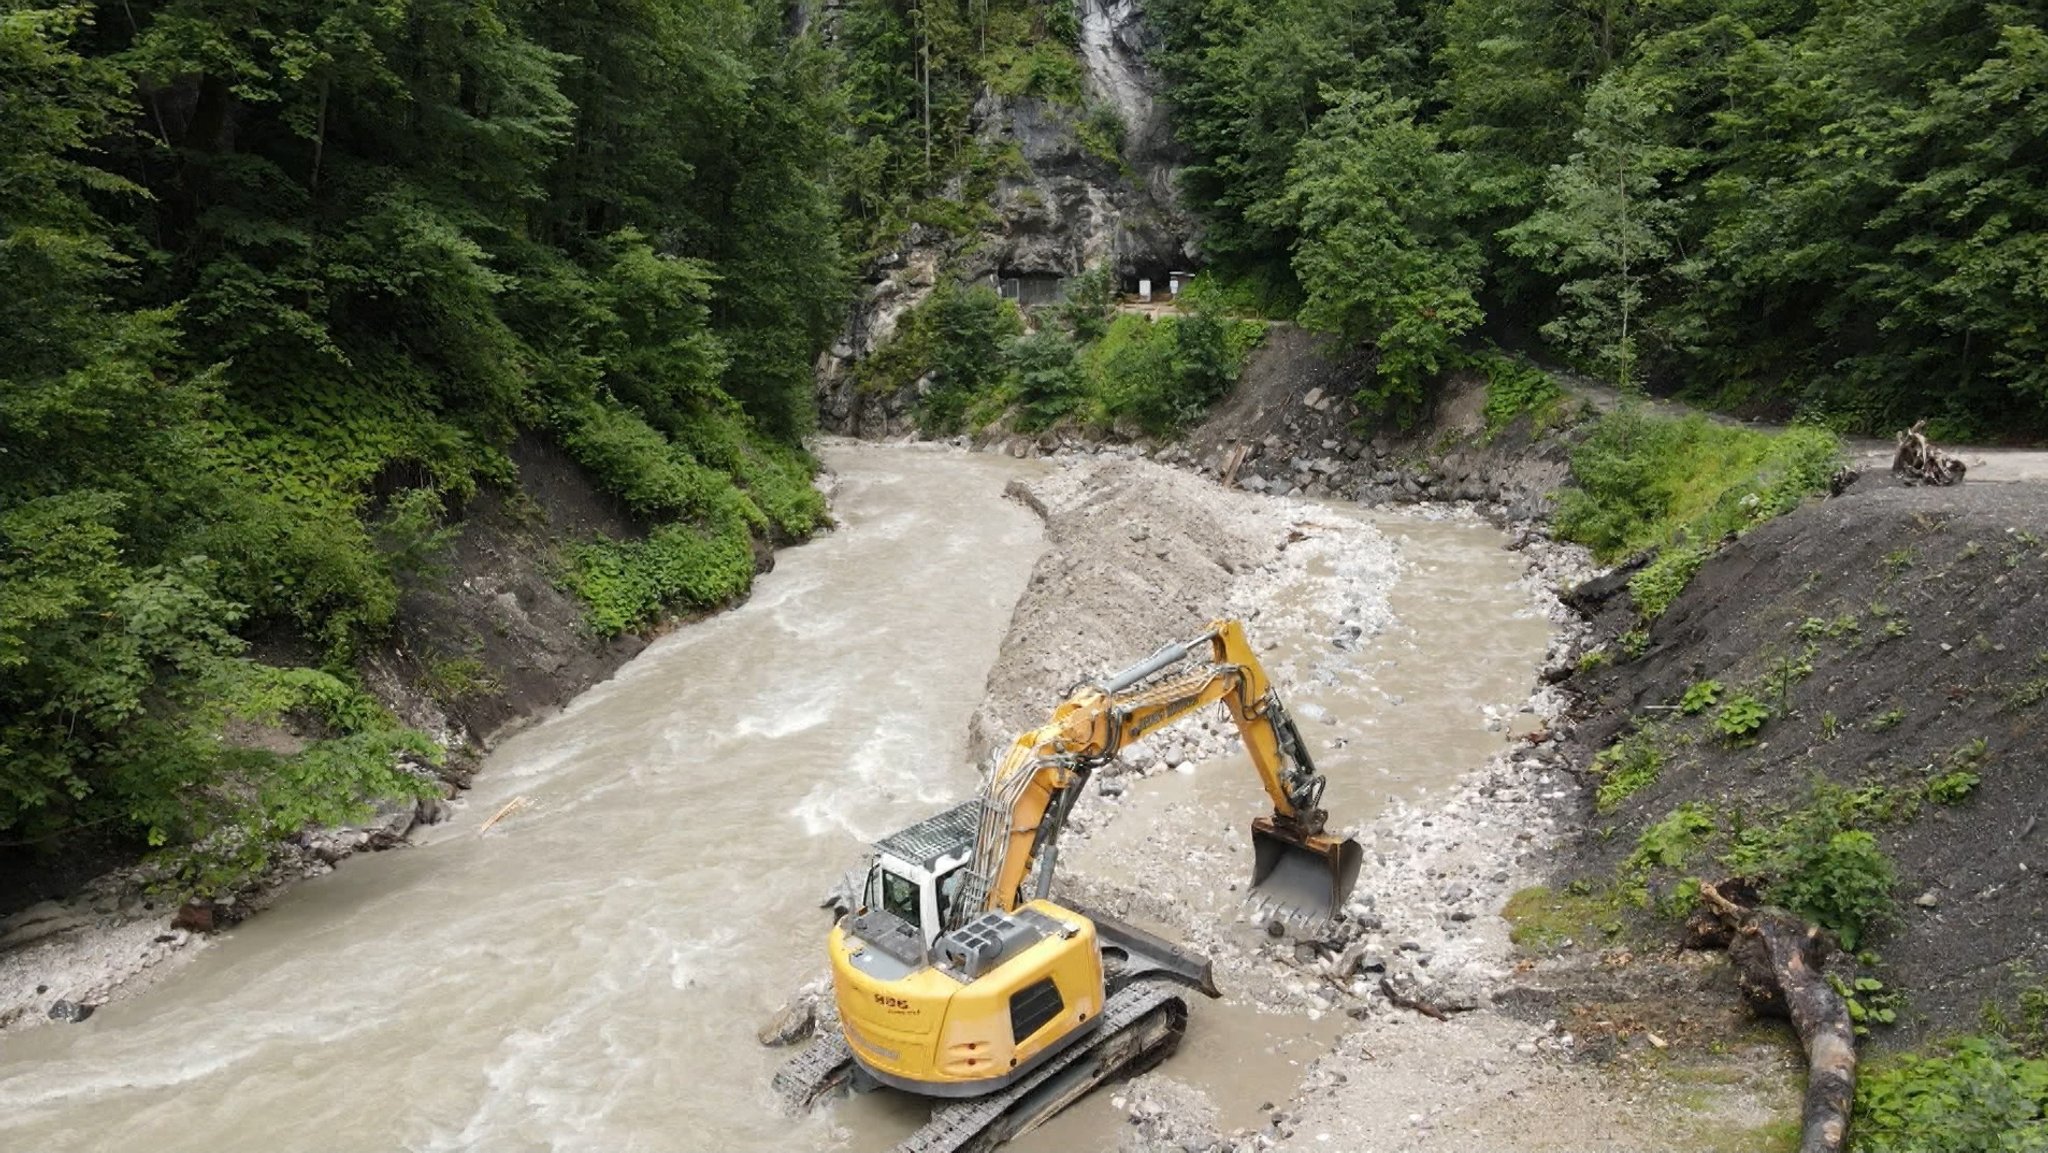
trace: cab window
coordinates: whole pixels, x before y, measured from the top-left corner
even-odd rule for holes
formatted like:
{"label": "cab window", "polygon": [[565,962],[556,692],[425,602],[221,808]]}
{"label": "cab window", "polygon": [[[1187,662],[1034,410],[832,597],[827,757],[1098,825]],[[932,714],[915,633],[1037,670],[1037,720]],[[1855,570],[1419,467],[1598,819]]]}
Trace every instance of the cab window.
{"label": "cab window", "polygon": [[955,922],[954,905],[967,879],[967,870],[964,864],[955,868],[938,879],[938,908],[940,919],[943,924],[951,924]]}
{"label": "cab window", "polygon": [[916,883],[886,869],[881,871],[882,893],[882,903],[885,910],[914,926],[921,926],[919,889]]}

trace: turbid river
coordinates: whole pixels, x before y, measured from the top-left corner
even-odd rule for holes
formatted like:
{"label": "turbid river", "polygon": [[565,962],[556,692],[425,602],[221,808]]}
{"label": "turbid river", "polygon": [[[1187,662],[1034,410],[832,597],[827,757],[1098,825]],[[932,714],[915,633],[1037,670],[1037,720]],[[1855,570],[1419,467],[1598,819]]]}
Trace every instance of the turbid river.
{"label": "turbid river", "polygon": [[[220,938],[173,978],[73,1026],[48,1027],[0,1040],[0,1148],[16,1150],[764,1150],[884,1148],[912,1124],[903,1103],[867,1097],[798,1122],[777,1115],[766,1086],[780,1055],[758,1047],[753,1032],[792,989],[821,971],[824,918],[816,899],[867,842],[973,789],[964,729],[1039,548],[1035,517],[1000,495],[1008,479],[1039,467],[1001,458],[879,447],[833,447],[841,530],[782,555],[745,606],[662,638],[616,677],[494,751],[461,815],[407,850],[357,858]],[[1476,702],[1511,702],[1525,692],[1547,632],[1510,585],[1520,569],[1490,529],[1390,522],[1417,582],[1402,581],[1382,686],[1417,704],[1343,726],[1355,755],[1326,763],[1348,806],[1440,782],[1477,764],[1503,738],[1480,725]],[[1202,1004],[1174,1072],[1225,1100],[1281,1094],[1330,1027]],[[1109,1139],[1100,1104],[1061,1127],[1079,1143]],[[480,837],[482,820],[521,795],[532,803]],[[1346,769],[1370,756],[1401,769],[1380,781]]]}

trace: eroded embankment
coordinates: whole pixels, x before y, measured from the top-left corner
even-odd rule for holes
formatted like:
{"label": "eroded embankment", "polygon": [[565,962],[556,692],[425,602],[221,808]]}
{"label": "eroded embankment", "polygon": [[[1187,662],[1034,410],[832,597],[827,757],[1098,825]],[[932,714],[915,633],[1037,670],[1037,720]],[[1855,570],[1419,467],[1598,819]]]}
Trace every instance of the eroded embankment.
{"label": "eroded embankment", "polygon": [[[1749,1132],[1770,1121],[1786,1082],[1782,1065],[1768,1063],[1754,1085],[1739,1068],[1716,1073],[1734,1085],[1707,1100],[1577,1063],[1571,1027],[1497,1005],[1525,978],[1497,912],[1511,893],[1540,876],[1557,833],[1550,810],[1571,792],[1560,751],[1562,698],[1537,676],[1570,652],[1575,619],[1549,591],[1591,573],[1582,556],[1530,537],[1516,556],[1469,511],[1432,507],[1402,516],[1235,492],[1147,461],[1076,461],[1023,493],[1046,519],[1048,548],[1019,604],[975,728],[977,745],[1029,723],[1073,684],[1197,631],[1214,615],[1242,616],[1332,782],[1328,808],[1368,849],[1357,895],[1334,923],[1275,934],[1240,898],[1250,865],[1244,826],[1265,804],[1221,710],[1130,748],[1077,812],[1060,879],[1064,896],[1166,932],[1212,957],[1229,1003],[1198,1005],[1189,1048],[1157,1073],[1071,1111],[1022,1148],[1431,1148],[1610,1149],[1699,1146],[1698,1133]],[[1418,590],[1491,581],[1507,594],[1461,611],[1487,613],[1492,637],[1421,634],[1404,614],[1423,620]],[[1438,760],[1435,775],[1388,782],[1379,776],[1404,760]],[[1430,531],[1486,533],[1484,553],[1460,553]],[[1447,1021],[1420,1016],[1389,1001],[1384,990],[1449,1011]],[[1372,735],[1412,726],[1392,748]],[[1495,675],[1463,679],[1475,664]]]}
{"label": "eroded embankment", "polygon": [[[1868,480],[1845,496],[1808,506],[1752,531],[1714,556],[1645,636],[1637,659],[1614,644],[1615,664],[1590,666],[1570,683],[1588,699],[1578,754],[1583,764],[1619,737],[1641,784],[1617,800],[1570,849],[1572,875],[1607,883],[1654,825],[1677,832],[1671,813],[1686,813],[1688,828],[1668,866],[1646,876],[1652,894],[1673,894],[1686,876],[1716,877],[1750,869],[1798,876],[1773,897],[1862,936],[1848,952],[1875,953],[1880,978],[1899,995],[1898,1030],[1876,1030],[1878,1043],[1977,1027],[1980,1008],[2014,992],[2019,975],[2048,971],[2048,769],[2039,756],[2048,705],[2048,502],[2033,484],[1969,484],[1953,489],[1900,489]],[[1838,834],[1869,835],[1896,875],[1889,893],[1867,855],[1846,853]],[[1636,627],[1625,591],[1618,591],[1602,622],[1609,633]]]}

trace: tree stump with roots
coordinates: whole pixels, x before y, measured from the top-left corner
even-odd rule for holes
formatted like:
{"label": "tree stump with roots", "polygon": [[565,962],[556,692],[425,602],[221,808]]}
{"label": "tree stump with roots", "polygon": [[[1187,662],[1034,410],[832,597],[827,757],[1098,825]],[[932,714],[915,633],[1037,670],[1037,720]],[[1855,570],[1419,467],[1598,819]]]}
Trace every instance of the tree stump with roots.
{"label": "tree stump with roots", "polygon": [[1891,469],[1893,473],[1904,477],[1909,484],[1920,483],[1937,486],[1947,486],[1959,483],[1964,479],[1966,467],[1961,460],[1941,451],[1930,443],[1924,433],[1926,419],[1921,419],[1908,430],[1896,434],[1897,448]]}

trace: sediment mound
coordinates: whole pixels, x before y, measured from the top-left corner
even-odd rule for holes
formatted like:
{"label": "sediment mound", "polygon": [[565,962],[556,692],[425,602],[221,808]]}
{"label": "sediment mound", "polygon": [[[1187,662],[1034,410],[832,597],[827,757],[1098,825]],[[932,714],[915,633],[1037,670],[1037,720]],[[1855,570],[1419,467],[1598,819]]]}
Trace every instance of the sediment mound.
{"label": "sediment mound", "polygon": [[1163,644],[1189,639],[1226,611],[1235,583],[1278,559],[1296,518],[1287,505],[1224,490],[1192,475],[1142,461],[1078,462],[1044,479],[1012,485],[1012,493],[1046,519],[1045,550],[1014,613],[983,704],[971,721],[970,739],[977,757],[1009,741],[1018,731],[1043,723],[1051,706],[1082,681],[1133,663]]}

